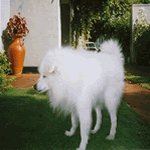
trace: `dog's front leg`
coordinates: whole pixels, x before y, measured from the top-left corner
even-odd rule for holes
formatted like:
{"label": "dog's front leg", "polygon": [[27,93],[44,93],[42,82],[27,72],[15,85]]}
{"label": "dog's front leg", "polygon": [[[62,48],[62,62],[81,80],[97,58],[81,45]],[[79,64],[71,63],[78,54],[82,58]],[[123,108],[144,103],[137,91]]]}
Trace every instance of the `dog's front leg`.
{"label": "dog's front leg", "polygon": [[70,131],[65,131],[65,135],[68,136],[72,136],[75,132],[78,126],[78,119],[76,114],[74,113],[72,113],[71,116],[72,127],[71,127]]}
{"label": "dog's front leg", "polygon": [[95,108],[96,114],[97,119],[96,124],[93,130],[91,130],[91,133],[94,134],[99,130],[101,123],[102,116],[101,112],[100,107],[96,106]]}
{"label": "dog's front leg", "polygon": [[87,142],[88,144],[89,135],[91,128],[91,117],[92,119],[91,114],[91,105],[89,106],[85,106],[88,104],[84,104],[84,105],[78,107],[78,112],[80,124],[80,130],[81,140],[79,148],[75,149],[78,150],[86,150]]}

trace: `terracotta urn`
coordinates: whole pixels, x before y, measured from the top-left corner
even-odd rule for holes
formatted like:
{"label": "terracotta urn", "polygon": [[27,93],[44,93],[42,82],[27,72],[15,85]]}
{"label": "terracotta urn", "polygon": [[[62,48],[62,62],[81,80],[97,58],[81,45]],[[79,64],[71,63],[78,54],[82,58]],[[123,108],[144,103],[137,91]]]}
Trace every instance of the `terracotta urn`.
{"label": "terracotta urn", "polygon": [[12,35],[13,41],[13,43],[9,46],[8,51],[9,62],[11,63],[11,67],[13,72],[14,72],[14,75],[21,75],[22,73],[24,61],[25,55],[25,48],[23,43],[20,42],[22,41],[20,41],[23,36],[23,34],[14,34]]}

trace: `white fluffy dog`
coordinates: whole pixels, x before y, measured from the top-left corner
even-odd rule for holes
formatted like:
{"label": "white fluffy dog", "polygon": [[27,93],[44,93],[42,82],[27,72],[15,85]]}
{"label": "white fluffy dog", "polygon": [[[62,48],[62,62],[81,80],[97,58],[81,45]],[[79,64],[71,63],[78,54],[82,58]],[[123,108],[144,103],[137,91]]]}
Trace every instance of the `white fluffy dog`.
{"label": "white fluffy dog", "polygon": [[[110,134],[106,138],[109,140],[113,140],[115,136],[117,123],[117,115],[116,117],[117,110],[124,87],[124,70],[123,65],[124,61],[121,53],[121,49],[117,41],[113,40],[109,40],[101,44],[101,52],[91,52],[84,50],[59,49],[49,50],[45,56],[39,68],[39,72],[41,75],[36,84],[35,89],[40,93],[48,91],[49,96],[51,104],[53,107],[65,112],[66,113],[71,113],[72,126],[70,130],[65,132],[65,135],[72,136],[75,132],[79,121],[80,123],[80,128],[81,140],[79,148],[76,150],[85,150],[87,145],[90,133],[95,133],[99,130],[101,122],[101,110],[103,105],[107,108],[110,115],[111,121],[111,125]],[[97,115],[97,119],[96,124],[93,130],[91,130],[92,114],[92,109],[95,109]]]}

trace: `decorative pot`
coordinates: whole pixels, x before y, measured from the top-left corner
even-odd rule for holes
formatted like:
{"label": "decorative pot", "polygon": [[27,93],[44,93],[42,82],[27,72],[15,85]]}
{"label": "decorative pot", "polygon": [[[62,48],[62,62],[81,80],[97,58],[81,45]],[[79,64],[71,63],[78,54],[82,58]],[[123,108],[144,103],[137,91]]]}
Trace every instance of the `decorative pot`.
{"label": "decorative pot", "polygon": [[25,55],[25,48],[23,43],[20,42],[22,41],[20,41],[23,36],[23,34],[14,34],[13,36],[12,34],[13,42],[10,46],[9,45],[8,52],[9,62],[11,63],[11,67],[13,72],[14,72],[14,75],[21,75],[22,73],[24,61]]}

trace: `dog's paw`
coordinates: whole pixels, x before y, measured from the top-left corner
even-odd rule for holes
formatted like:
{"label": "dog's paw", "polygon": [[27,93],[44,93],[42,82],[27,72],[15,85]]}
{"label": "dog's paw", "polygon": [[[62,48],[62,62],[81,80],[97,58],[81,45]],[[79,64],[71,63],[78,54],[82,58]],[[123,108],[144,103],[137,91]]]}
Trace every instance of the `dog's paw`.
{"label": "dog's paw", "polygon": [[113,135],[109,135],[105,138],[108,140],[114,140],[115,137]]}
{"label": "dog's paw", "polygon": [[93,134],[97,133],[98,130],[91,130],[91,134]]}
{"label": "dog's paw", "polygon": [[78,148],[75,150],[84,150],[86,149],[82,149]]}
{"label": "dog's paw", "polygon": [[65,131],[65,135],[68,136],[72,136],[73,134],[73,133],[69,131]]}

